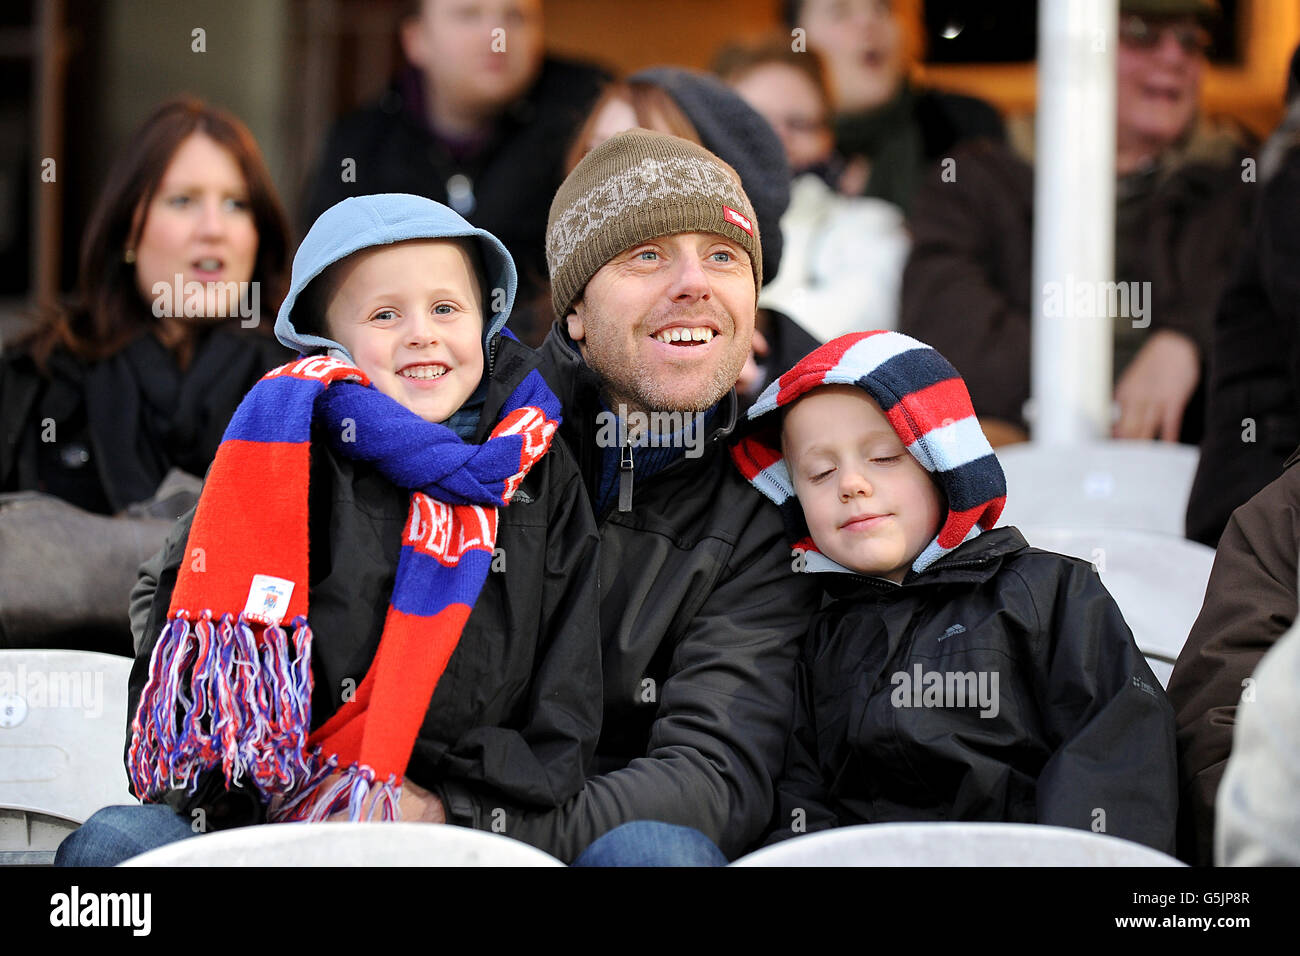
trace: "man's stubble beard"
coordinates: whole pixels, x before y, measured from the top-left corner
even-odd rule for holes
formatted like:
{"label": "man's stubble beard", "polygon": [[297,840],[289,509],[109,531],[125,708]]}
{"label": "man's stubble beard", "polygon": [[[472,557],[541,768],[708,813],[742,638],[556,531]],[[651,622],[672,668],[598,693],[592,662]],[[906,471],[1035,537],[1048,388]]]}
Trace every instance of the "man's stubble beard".
{"label": "man's stubble beard", "polygon": [[638,363],[634,354],[622,354],[621,347],[608,347],[608,343],[618,343],[622,337],[616,323],[588,303],[584,319],[585,335],[579,346],[585,362],[601,379],[603,396],[612,410],[624,406],[628,411],[703,412],[715,405],[735,386],[749,354],[750,343],[742,347],[735,334],[736,322],[726,310],[720,308],[712,313],[721,329],[730,329],[728,352],[693,396],[684,396],[655,379],[650,369]]}

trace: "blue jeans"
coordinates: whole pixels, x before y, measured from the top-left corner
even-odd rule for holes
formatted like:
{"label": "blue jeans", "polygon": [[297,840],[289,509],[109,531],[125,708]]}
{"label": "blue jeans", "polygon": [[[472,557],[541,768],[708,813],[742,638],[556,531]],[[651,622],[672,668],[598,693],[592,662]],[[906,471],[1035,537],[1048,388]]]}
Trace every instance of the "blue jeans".
{"label": "blue jeans", "polygon": [[633,821],[611,830],[593,842],[571,865],[578,867],[650,867],[725,866],[729,862],[721,850],[704,834],[692,828],[655,821]]}
{"label": "blue jeans", "polygon": [[[115,806],[100,810],[63,841],[56,854],[55,866],[102,867],[112,866],[160,846],[198,835],[187,820],[165,805]],[[599,867],[726,866],[727,859],[705,834],[691,828],[652,821],[635,821],[615,828],[596,840],[574,861],[573,866]]]}
{"label": "blue jeans", "polygon": [[160,846],[198,835],[192,828],[189,820],[179,815],[169,806],[160,803],[129,806],[111,806],[98,811],[59,845],[55,859],[55,866],[88,867],[105,867],[112,866]]}

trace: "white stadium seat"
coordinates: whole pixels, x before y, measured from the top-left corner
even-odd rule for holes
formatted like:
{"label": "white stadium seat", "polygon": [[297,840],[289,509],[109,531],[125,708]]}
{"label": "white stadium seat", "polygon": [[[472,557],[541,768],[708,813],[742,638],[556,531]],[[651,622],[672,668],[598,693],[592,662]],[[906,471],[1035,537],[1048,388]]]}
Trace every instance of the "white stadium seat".
{"label": "white stadium seat", "polygon": [[1098,527],[1148,531],[1183,537],[1185,532],[1185,512],[1199,457],[1198,448],[1174,443],[1151,441],[1114,440],[1076,445],[1048,445],[1031,442],[1002,446],[996,453],[1006,475],[1008,490],[1007,503],[999,523],[1005,525],[1062,525],[1072,527]]}
{"label": "white stadium seat", "polygon": [[0,864],[49,864],[60,841],[96,811],[106,806],[133,803],[123,762],[126,727],[127,684],[132,662],[130,658],[85,651],[0,649]]}
{"label": "white stadium seat", "polygon": [[1151,664],[1154,673],[1166,687],[1174,664],[1201,609],[1215,554],[1212,548],[1181,538],[1132,530],[1018,526],[1028,542],[1035,547],[1078,557],[1095,565],[1103,583],[1114,598],[1133,633],[1138,646]]}
{"label": "white stadium seat", "polygon": [[146,852],[119,865],[127,867],[182,866],[285,866],[289,867],[350,866],[542,867],[563,865],[559,860],[529,845],[498,834],[447,825],[419,823],[285,823],[238,828],[186,839]]}
{"label": "white stadium seat", "polygon": [[1136,843],[1098,833],[1061,827],[1005,823],[965,823],[944,822],[870,824],[840,828],[792,838],[752,853],[734,862],[733,866],[776,867],[831,867],[852,866],[875,867],[980,867],[1105,866],[1176,867],[1185,865],[1172,857]]}

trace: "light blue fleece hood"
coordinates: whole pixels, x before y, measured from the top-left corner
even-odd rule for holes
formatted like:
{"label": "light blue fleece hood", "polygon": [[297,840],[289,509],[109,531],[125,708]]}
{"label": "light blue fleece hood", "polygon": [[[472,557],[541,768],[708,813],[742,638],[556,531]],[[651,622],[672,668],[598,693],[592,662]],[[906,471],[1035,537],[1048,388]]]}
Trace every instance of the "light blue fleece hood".
{"label": "light blue fleece hood", "polygon": [[[478,241],[488,287],[482,290],[485,314],[483,339],[487,356],[492,352],[485,346],[498,334],[507,321],[515,299],[517,284],[516,270],[508,251],[494,235],[473,226],[448,207],[429,199],[408,194],[392,193],[347,198],[331,207],[319,216],[301,243],[294,258],[290,289],[280,308],[274,331],[279,342],[304,354],[330,352],[352,363],[354,359],[342,345],[332,339],[299,331],[295,325],[293,311],[297,299],[312,280],[332,264],[360,250],[413,239],[473,238]],[[498,312],[492,308],[499,302],[502,307]],[[503,290],[504,300],[495,290]]]}

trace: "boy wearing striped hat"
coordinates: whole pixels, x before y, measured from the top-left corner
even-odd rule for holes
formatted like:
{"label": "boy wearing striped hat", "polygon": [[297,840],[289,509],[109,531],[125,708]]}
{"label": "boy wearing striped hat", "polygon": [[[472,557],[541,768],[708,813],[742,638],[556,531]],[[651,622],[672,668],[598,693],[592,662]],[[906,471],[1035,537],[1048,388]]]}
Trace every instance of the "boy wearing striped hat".
{"label": "boy wearing striped hat", "polygon": [[795,550],[795,570],[823,573],[824,605],[811,623],[802,654],[794,725],[781,782],[773,840],[829,827],[864,823],[944,820],[1041,823],[1105,832],[1172,853],[1177,802],[1174,725],[1171,707],[1112,598],[1087,562],[1029,547],[1015,527],[994,528],[1006,500],[1004,474],[975,417],[964,381],[935,350],[899,332],[867,332],[841,336],[810,354],[763,393],[748,413],[754,428],[732,451],[744,476],[781,508]]}

